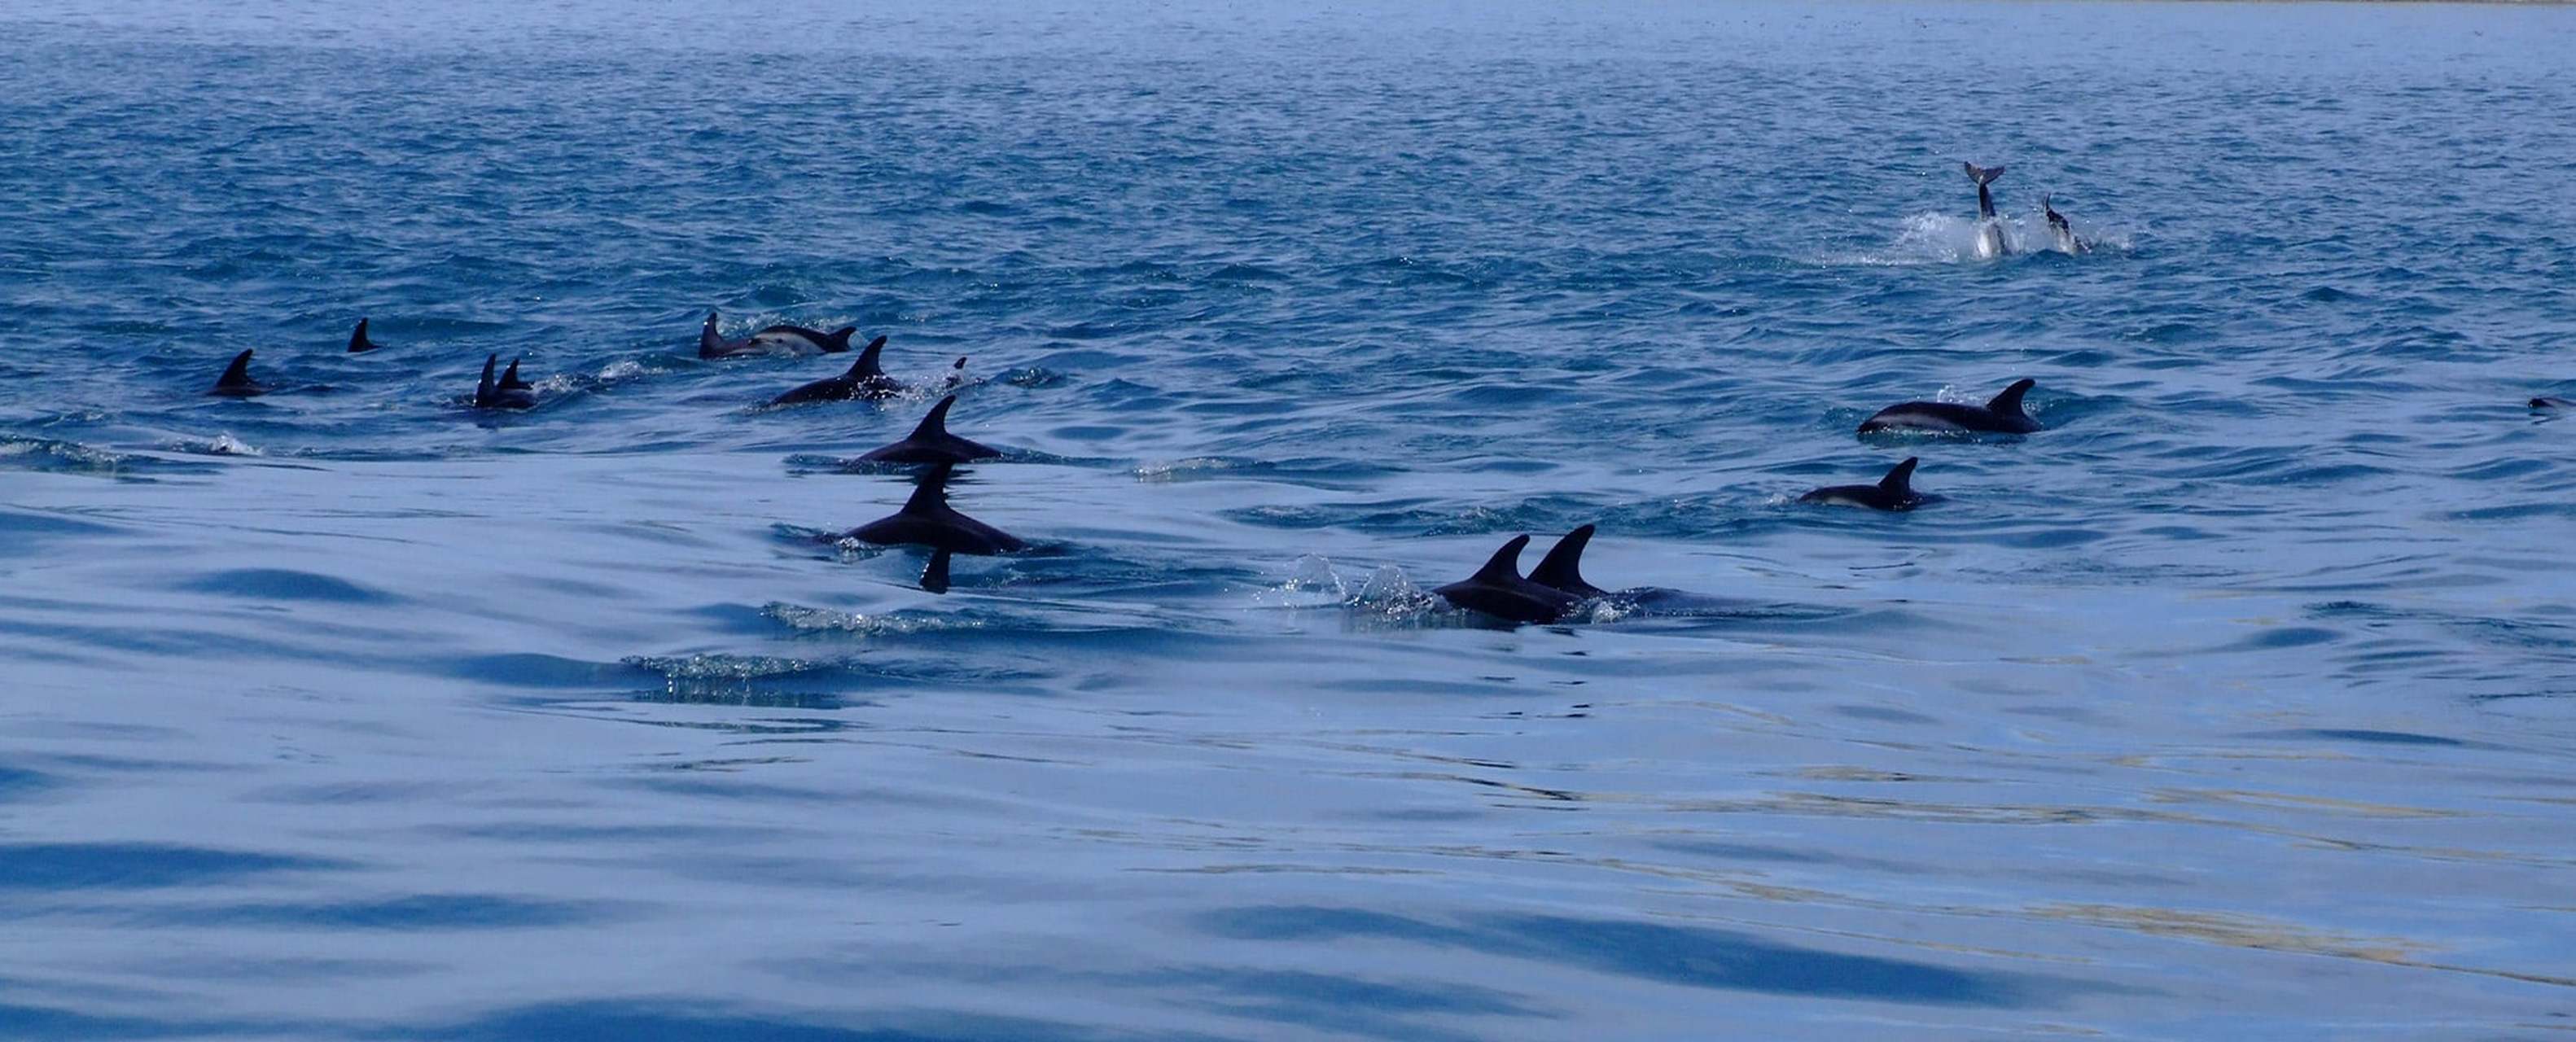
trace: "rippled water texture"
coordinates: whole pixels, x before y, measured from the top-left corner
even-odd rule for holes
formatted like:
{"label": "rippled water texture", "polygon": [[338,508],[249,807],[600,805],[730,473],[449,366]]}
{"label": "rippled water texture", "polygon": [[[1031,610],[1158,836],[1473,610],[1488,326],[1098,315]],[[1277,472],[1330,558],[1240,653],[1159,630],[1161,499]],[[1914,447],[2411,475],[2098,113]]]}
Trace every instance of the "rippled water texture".
{"label": "rippled water texture", "polygon": [[[0,26],[0,1036],[15,1038],[783,1039],[2503,1038],[2576,1030],[2576,427],[2522,403],[2576,392],[2576,11],[2510,7],[2050,3],[1286,5],[662,4],[11,2]],[[956,505],[1035,544],[1008,558],[960,558],[946,597],[916,589],[923,556],[828,541],[902,501],[903,477],[845,461],[908,430],[933,398],[759,409],[844,359],[697,360],[697,322],[717,307],[730,337],[779,321],[889,335],[888,369],[919,382],[968,357],[953,428],[1010,453],[960,477]],[[1422,590],[1464,576],[1506,537],[1600,524],[1586,574],[1630,594],[1560,626],[1499,627],[1433,607]],[[1904,399],[1980,400],[2022,375],[2045,431],[2025,438],[1860,440],[1859,419]],[[2098,249],[1979,260],[1965,160],[1995,165],[2008,240],[2044,247],[2043,193]],[[1869,481],[1909,454],[1935,503],[1903,516],[1795,504],[1808,487]],[[522,357],[543,404],[506,416],[466,408],[485,357]],[[240,349],[275,394],[236,401],[201,394]],[[360,314],[385,350],[341,351]]]}

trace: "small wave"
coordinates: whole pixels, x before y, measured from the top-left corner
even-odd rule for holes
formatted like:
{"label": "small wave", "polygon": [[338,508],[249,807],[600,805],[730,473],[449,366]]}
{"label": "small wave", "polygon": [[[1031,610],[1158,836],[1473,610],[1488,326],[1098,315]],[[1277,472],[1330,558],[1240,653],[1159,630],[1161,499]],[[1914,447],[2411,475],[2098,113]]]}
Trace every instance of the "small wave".
{"label": "small wave", "polygon": [[953,616],[901,612],[875,615],[804,606],[781,602],[772,602],[761,609],[762,615],[796,630],[807,633],[833,632],[877,636],[904,635],[924,632],[980,629],[987,625],[983,620]]}
{"label": "small wave", "polygon": [[1291,576],[1281,585],[1259,591],[1255,596],[1256,602],[1266,607],[1295,608],[1339,607],[1352,603],[1353,595],[1348,585],[1333,567],[1329,559],[1320,555],[1309,554],[1299,557],[1293,567]]}
{"label": "small wave", "polygon": [[132,462],[129,457],[73,442],[41,438],[0,438],[0,465],[52,472],[115,474]]}
{"label": "small wave", "polygon": [[[2004,259],[1979,257],[1977,249],[1982,219],[1929,211],[1904,217],[1894,239],[1883,247],[1828,258],[1829,263],[1886,266],[1928,265]],[[2005,213],[1996,218],[2012,256],[2056,252],[2053,235],[2037,217]],[[2095,252],[2128,250],[2131,238],[2126,231],[2087,230],[2078,226],[2078,234]]]}
{"label": "small wave", "polygon": [[171,444],[173,450],[202,455],[253,457],[265,456],[264,451],[241,440],[229,432],[224,432],[210,439],[181,439]]}
{"label": "small wave", "polygon": [[748,680],[794,675],[833,668],[831,664],[776,656],[745,656],[717,653],[706,653],[688,656],[630,656],[620,660],[624,665],[657,673],[672,681],[707,681]]}

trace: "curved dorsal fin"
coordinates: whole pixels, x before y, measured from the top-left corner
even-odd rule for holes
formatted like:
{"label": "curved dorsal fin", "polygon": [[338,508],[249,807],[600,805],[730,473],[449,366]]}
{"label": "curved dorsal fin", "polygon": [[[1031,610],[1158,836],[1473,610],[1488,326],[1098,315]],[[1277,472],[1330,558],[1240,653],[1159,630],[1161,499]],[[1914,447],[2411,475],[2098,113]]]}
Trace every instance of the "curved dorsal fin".
{"label": "curved dorsal fin", "polygon": [[217,387],[233,387],[247,385],[252,383],[247,371],[247,367],[255,349],[245,349],[236,356],[222,373],[217,382]]}
{"label": "curved dorsal fin", "polygon": [[846,376],[851,379],[862,379],[870,377],[879,377],[884,375],[881,365],[881,354],[887,340],[887,336],[881,335],[868,342]]}
{"label": "curved dorsal fin", "polygon": [[476,403],[480,405],[488,403],[495,390],[495,371],[497,363],[497,353],[487,354],[487,360],[483,368],[475,397]]}
{"label": "curved dorsal fin", "polygon": [[720,349],[724,343],[718,331],[719,313],[711,309],[702,328],[700,347],[703,352]]}
{"label": "curved dorsal fin", "polygon": [[948,413],[956,400],[956,396],[952,394],[945,397],[934,406],[907,438],[912,441],[929,441],[947,436],[945,424]]}
{"label": "curved dorsal fin", "polygon": [[357,323],[348,342],[347,349],[348,353],[359,353],[375,349],[379,346],[370,341],[368,334],[368,318],[362,317]]}
{"label": "curved dorsal fin", "polygon": [[1593,588],[1580,574],[1580,557],[1596,530],[1594,524],[1585,524],[1567,533],[1546,555],[1529,576],[1532,581],[1563,591],[1570,591]]}
{"label": "curved dorsal fin", "polygon": [[1878,484],[1879,488],[1888,492],[1901,495],[1910,493],[1910,479],[1920,460],[1915,457],[1909,457],[1891,469]]}
{"label": "curved dorsal fin", "polygon": [[514,358],[513,362],[503,372],[496,386],[500,390],[528,389],[533,387],[519,376],[520,358]]}
{"label": "curved dorsal fin", "polygon": [[1519,580],[1521,576],[1517,564],[1519,556],[1531,538],[1525,534],[1516,537],[1504,544],[1471,578],[1486,581]]}
{"label": "curved dorsal fin", "polygon": [[856,326],[846,326],[832,331],[826,335],[822,348],[825,353],[840,353],[849,351],[849,340],[858,331]]}
{"label": "curved dorsal fin", "polygon": [[2033,378],[2023,378],[2014,382],[1990,401],[1985,408],[1999,414],[2019,416],[2025,415],[2022,402],[2024,394],[2036,384]]}
{"label": "curved dorsal fin", "polygon": [[916,488],[900,512],[914,514],[935,511],[946,507],[945,488],[953,469],[951,464],[943,462],[934,465],[923,472],[918,480]]}

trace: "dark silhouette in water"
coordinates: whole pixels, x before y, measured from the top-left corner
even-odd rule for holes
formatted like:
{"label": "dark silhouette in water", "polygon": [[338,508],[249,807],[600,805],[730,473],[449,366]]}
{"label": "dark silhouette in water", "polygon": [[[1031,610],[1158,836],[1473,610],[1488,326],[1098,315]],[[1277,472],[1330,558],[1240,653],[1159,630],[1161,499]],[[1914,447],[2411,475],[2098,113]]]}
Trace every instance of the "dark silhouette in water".
{"label": "dark silhouette in water", "polygon": [[1582,598],[1529,580],[1520,574],[1516,561],[1530,539],[1526,534],[1509,540],[1470,578],[1432,590],[1454,606],[1515,622],[1548,623],[1557,621]]}
{"label": "dark silhouette in water", "polygon": [[1894,467],[1875,485],[1848,485],[1819,488],[1800,496],[1799,503],[1858,506],[1885,511],[1908,511],[1923,502],[1923,498],[1912,490],[1909,481],[1918,464],[1918,458],[1910,457]]}
{"label": "dark silhouette in water", "polygon": [[2042,204],[2045,219],[2052,232],[2058,250],[2069,255],[2088,253],[2092,246],[2072,232],[2071,224],[2066,217],[2053,209],[2051,197],[2044,194]]}
{"label": "dark silhouette in water", "polygon": [[773,406],[811,402],[888,398],[901,392],[902,385],[885,374],[881,366],[881,354],[887,340],[886,336],[879,336],[867,344],[847,371],[841,375],[807,383],[779,395],[768,403]]}
{"label": "dark silhouette in water", "polygon": [[213,396],[234,397],[255,397],[269,392],[270,388],[253,380],[248,374],[248,365],[254,353],[253,349],[245,349],[237,355],[219,377],[218,381],[206,393]]}
{"label": "dark silhouette in water", "polygon": [[1587,599],[1607,596],[1608,592],[1587,582],[1580,573],[1580,557],[1596,530],[1594,524],[1585,524],[1570,531],[1558,541],[1529,575],[1531,581],[1579,598]]}
{"label": "dark silhouette in water", "polygon": [[1983,406],[1943,402],[1913,401],[1885,408],[1865,420],[1858,428],[1859,433],[1899,430],[1952,432],[2030,433],[2043,428],[2023,411],[2023,397],[2035,384],[2034,380],[2025,378],[2016,381]]}
{"label": "dark silhouette in water", "polygon": [[363,317],[357,323],[347,343],[347,353],[361,353],[379,349],[384,346],[371,341],[368,331],[368,319]]}
{"label": "dark silhouette in water", "polygon": [[871,451],[859,457],[861,461],[891,463],[963,463],[1000,456],[998,450],[948,432],[945,425],[947,415],[957,398],[953,394],[941,399],[906,438]]}
{"label": "dark silhouette in water", "polygon": [[954,510],[946,502],[946,486],[953,471],[953,464],[938,463],[924,473],[908,502],[897,512],[847,532],[845,536],[878,545],[918,545],[965,554],[990,555],[1025,549],[1025,542]]}
{"label": "dark silhouette in water", "polygon": [[474,398],[474,407],[480,409],[527,409],[537,405],[537,400],[533,386],[520,378],[518,372],[519,360],[515,359],[499,378],[495,378],[494,371],[497,361],[497,354],[490,354],[487,358]]}

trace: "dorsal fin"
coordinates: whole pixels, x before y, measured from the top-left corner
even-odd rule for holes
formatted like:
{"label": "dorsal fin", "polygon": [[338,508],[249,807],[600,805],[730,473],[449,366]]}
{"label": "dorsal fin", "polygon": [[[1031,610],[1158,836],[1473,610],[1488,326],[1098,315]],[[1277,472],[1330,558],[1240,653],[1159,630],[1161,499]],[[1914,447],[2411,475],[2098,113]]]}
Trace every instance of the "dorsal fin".
{"label": "dorsal fin", "polygon": [[2022,403],[2024,394],[2035,385],[2035,380],[2030,378],[2022,378],[2013,383],[1987,403],[1987,410],[2004,415],[2025,416]]}
{"label": "dorsal fin", "polygon": [[1529,576],[1532,581],[1567,592],[1593,588],[1580,574],[1580,557],[1596,530],[1594,524],[1585,524],[1569,532],[1556,543]]}
{"label": "dorsal fin", "polygon": [[1490,581],[1519,580],[1518,558],[1530,540],[1529,536],[1525,534],[1516,537],[1506,543],[1472,576],[1471,580]]}
{"label": "dorsal fin", "polygon": [[867,344],[848,372],[847,377],[854,380],[884,375],[880,361],[882,352],[887,340],[886,336],[880,335]]}
{"label": "dorsal fin", "polygon": [[495,388],[495,371],[497,363],[497,353],[487,354],[487,360],[482,370],[475,399],[477,405],[487,404],[493,395]]}
{"label": "dorsal fin", "polygon": [[1891,469],[1878,484],[1879,489],[1898,495],[1910,494],[1910,479],[1918,464],[1918,458],[1909,457]]}
{"label": "dorsal fin", "polygon": [[929,512],[945,508],[946,504],[945,488],[953,469],[951,464],[943,462],[934,465],[924,471],[919,478],[915,490],[900,512],[912,514]]}
{"label": "dorsal fin", "polygon": [[711,309],[702,328],[700,347],[702,352],[720,349],[724,343],[718,331],[718,313]]}
{"label": "dorsal fin", "polygon": [[375,349],[379,346],[370,341],[368,334],[368,318],[362,317],[357,323],[348,342],[347,349],[348,353],[359,353]]}
{"label": "dorsal fin", "polygon": [[220,388],[246,386],[253,383],[248,374],[247,367],[255,349],[245,349],[234,358],[218,379],[216,386]]}
{"label": "dorsal fin", "polygon": [[832,331],[826,335],[821,349],[826,353],[840,353],[850,351],[849,340],[858,331],[856,326],[847,326]]}
{"label": "dorsal fin", "polygon": [[907,440],[919,442],[947,437],[945,425],[948,412],[957,399],[954,394],[943,397],[908,436]]}
{"label": "dorsal fin", "polygon": [[920,585],[923,590],[936,594],[944,594],[950,588],[950,567],[952,554],[949,549],[941,548],[934,551],[920,578]]}
{"label": "dorsal fin", "polygon": [[520,358],[514,358],[513,362],[503,372],[496,386],[500,390],[530,389],[534,386],[523,380],[519,374]]}

